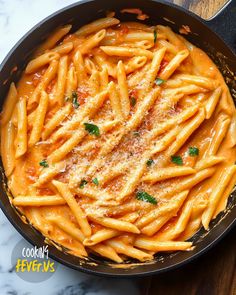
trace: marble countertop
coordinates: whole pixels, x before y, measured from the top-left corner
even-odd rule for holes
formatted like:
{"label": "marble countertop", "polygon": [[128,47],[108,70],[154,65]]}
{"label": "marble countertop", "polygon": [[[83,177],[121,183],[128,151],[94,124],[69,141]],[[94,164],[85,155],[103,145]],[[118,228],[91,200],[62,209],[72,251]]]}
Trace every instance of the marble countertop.
{"label": "marble countertop", "polygon": [[[131,280],[102,278],[84,274],[70,269],[60,264],[55,273],[47,280],[40,283],[30,283],[23,280],[16,274],[12,267],[11,258],[12,252],[15,246],[22,238],[20,234],[16,231],[6,218],[0,209],[0,295],[37,295],[41,294],[50,295],[117,295],[125,294],[134,295],[140,294],[137,283],[137,281]],[[0,63],[8,52],[21,37],[33,26],[50,14],[59,9],[77,1],[69,0],[43,0],[37,1],[33,0],[0,0]],[[25,246],[29,245],[25,240]]]}

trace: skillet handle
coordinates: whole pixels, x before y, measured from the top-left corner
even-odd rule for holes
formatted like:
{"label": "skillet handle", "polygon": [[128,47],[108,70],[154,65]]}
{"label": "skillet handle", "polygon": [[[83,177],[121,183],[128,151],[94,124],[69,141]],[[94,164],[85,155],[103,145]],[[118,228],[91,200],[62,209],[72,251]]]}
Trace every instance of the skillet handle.
{"label": "skillet handle", "polygon": [[224,6],[217,14],[217,15],[208,20],[206,20],[207,25],[221,37],[227,44],[232,50],[235,54],[236,52],[236,1],[234,0],[229,0]]}

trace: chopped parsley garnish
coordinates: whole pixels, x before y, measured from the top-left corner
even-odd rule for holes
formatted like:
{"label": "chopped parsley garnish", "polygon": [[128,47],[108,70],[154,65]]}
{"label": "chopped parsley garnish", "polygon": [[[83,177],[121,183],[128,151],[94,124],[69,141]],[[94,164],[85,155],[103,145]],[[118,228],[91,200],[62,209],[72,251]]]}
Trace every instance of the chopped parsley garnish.
{"label": "chopped parsley garnish", "polygon": [[84,123],[85,129],[90,134],[97,136],[97,137],[100,136],[100,131],[98,126],[93,124],[88,123]]}
{"label": "chopped parsley garnish", "polygon": [[138,191],[136,194],[136,198],[139,200],[146,202],[148,202],[155,205],[157,204],[157,200],[154,197],[143,191]]}
{"label": "chopped parsley garnish", "polygon": [[98,186],[99,184],[99,182],[97,178],[94,178],[92,181],[94,184]]}
{"label": "chopped parsley garnish", "polygon": [[45,159],[41,161],[40,160],[39,165],[45,168],[49,167],[49,164],[48,164],[46,159]]}
{"label": "chopped parsley garnish", "polygon": [[81,181],[79,187],[79,188],[83,189],[88,182],[84,179],[82,180]]}
{"label": "chopped parsley garnish", "polygon": [[189,148],[188,152],[190,156],[195,157],[193,156],[198,156],[199,154],[199,149],[196,147],[189,147]]}
{"label": "chopped parsley garnish", "polygon": [[72,103],[74,108],[77,109],[80,105],[78,101],[78,95],[76,91],[73,91],[72,94]]}
{"label": "chopped parsley garnish", "polygon": [[148,161],[147,159],[146,165],[149,167],[154,164],[154,160],[153,159],[149,159]]}
{"label": "chopped parsley garnish", "polygon": [[71,102],[74,108],[77,109],[80,105],[78,101],[78,95],[76,91],[73,91],[71,95],[71,98],[70,96],[66,96],[65,99],[66,102]]}
{"label": "chopped parsley garnish", "polygon": [[136,136],[140,136],[140,133],[137,131],[133,131],[133,135]]}
{"label": "chopped parsley garnish", "polygon": [[176,164],[180,166],[183,165],[183,160],[181,156],[171,156],[171,161]]}
{"label": "chopped parsley garnish", "polygon": [[156,78],[155,83],[155,84],[159,86],[160,85],[164,83],[166,81],[160,78]]}
{"label": "chopped parsley garnish", "polygon": [[155,28],[154,33],[154,45],[156,43],[157,39],[157,32]]}
{"label": "chopped parsley garnish", "polygon": [[130,100],[131,103],[131,106],[134,107],[136,103],[136,98],[132,96],[131,98],[131,102]]}

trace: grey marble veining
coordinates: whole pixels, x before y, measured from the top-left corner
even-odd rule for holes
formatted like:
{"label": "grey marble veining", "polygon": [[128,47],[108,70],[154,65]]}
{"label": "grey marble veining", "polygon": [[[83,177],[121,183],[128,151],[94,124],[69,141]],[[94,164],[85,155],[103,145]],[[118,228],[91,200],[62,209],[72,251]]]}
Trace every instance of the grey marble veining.
{"label": "grey marble veining", "polygon": [[[11,263],[11,254],[14,247],[22,238],[9,222],[0,210],[0,295],[39,295],[43,294],[48,295],[121,295],[125,294],[134,295],[138,295],[139,291],[135,281],[128,280],[101,278],[81,273],[71,270],[60,264],[54,275],[42,283],[30,283],[23,280],[17,276]],[[36,24],[48,15],[61,8],[77,1],[69,0],[0,0],[0,63],[8,52],[21,37]],[[29,244],[25,241],[26,246]]]}

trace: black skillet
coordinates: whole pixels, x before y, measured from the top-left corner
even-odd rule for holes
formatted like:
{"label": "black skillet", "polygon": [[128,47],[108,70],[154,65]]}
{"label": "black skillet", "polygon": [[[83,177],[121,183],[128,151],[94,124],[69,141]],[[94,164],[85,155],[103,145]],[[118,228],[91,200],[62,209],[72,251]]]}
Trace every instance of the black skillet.
{"label": "black skillet", "polygon": [[[107,10],[116,11],[118,17],[123,21],[132,20],[136,20],[134,16],[127,14],[119,14],[120,9],[130,7],[140,8],[151,17],[146,22],[152,24],[162,24],[170,26],[176,33],[182,25],[188,25],[191,29],[192,33],[187,36],[187,39],[201,48],[208,53],[219,67],[226,79],[228,85],[236,102],[236,83],[233,76],[236,71],[236,57],[233,52],[236,48],[236,0],[234,0],[226,7],[213,19],[209,21],[204,21],[193,14],[172,4],[167,3],[163,1],[147,0],[118,0],[114,1],[102,0],[87,0],[69,6],[53,14],[37,25],[20,40],[9,53],[3,62],[0,67],[0,100],[2,105],[11,81],[17,82],[30,56],[34,50],[48,35],[55,28],[60,25],[69,23],[73,24],[73,31],[91,21],[104,16]],[[72,268],[89,273],[106,276],[119,277],[124,277],[141,276],[155,274],[179,267],[201,255],[208,250],[228,232],[236,222],[236,193],[234,192],[229,200],[227,208],[227,212],[222,213],[211,223],[209,233],[201,230],[194,236],[193,240],[196,246],[194,250],[189,252],[184,252],[170,253],[163,255],[157,255],[154,262],[148,263],[140,263],[129,268],[124,269],[115,267],[112,263],[94,256],[87,260],[81,259],[60,251],[54,246],[49,247],[51,257],[60,262]],[[16,211],[10,204],[6,190],[6,180],[3,172],[0,192],[1,208],[9,220],[18,231],[33,245],[42,246],[44,242],[44,238],[39,232],[29,225],[23,222]],[[17,65],[17,71],[11,71]],[[130,261],[126,263],[135,263],[135,261]]]}

